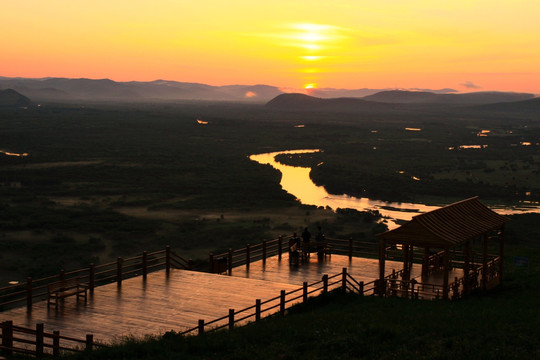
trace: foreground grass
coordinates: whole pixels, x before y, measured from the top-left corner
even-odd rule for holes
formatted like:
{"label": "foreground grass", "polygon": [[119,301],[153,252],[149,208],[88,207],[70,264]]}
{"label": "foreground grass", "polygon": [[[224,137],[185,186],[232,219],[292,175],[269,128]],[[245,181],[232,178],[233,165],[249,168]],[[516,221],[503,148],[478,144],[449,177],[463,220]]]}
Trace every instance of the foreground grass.
{"label": "foreground grass", "polygon": [[[456,302],[440,301],[415,301],[403,299],[384,299],[339,293],[313,299],[304,304],[292,308],[284,318],[277,316],[228,331],[221,331],[200,336],[182,337],[170,332],[163,336],[141,340],[129,339],[124,344],[102,351],[96,351],[66,358],[71,359],[290,359],[348,359],[352,358],[381,359],[529,359],[540,357],[537,341],[540,331],[540,317],[537,307],[540,294],[538,263],[533,261],[528,267],[515,269],[510,260],[504,286],[487,294],[477,294],[465,300]],[[536,260],[539,253],[532,253]]]}

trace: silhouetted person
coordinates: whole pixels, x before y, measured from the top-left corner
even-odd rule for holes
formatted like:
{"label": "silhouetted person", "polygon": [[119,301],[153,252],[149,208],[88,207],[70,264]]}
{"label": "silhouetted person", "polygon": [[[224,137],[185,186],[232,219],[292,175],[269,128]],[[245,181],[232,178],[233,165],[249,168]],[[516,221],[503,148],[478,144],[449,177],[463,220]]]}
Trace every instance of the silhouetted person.
{"label": "silhouetted person", "polygon": [[317,250],[318,255],[320,258],[323,254],[324,256],[324,251],[326,247],[326,243],[325,236],[322,231],[321,226],[318,226],[318,232],[316,236]]}
{"label": "silhouetted person", "polygon": [[300,245],[300,240],[295,232],[294,234],[293,232],[293,236],[289,241],[289,261],[292,263],[298,263],[299,254],[298,250]]}
{"label": "silhouetted person", "polygon": [[293,236],[289,241],[289,253],[296,251],[297,251],[300,240],[295,232],[294,234],[293,232]]}
{"label": "silhouetted person", "polygon": [[303,257],[306,258],[309,256],[310,247],[310,243],[311,235],[307,227],[306,227],[302,233],[301,235],[302,239],[302,247]]}
{"label": "silhouetted person", "polygon": [[296,232],[294,232],[293,235],[292,239],[293,241],[297,246],[299,249],[301,246],[301,241]]}

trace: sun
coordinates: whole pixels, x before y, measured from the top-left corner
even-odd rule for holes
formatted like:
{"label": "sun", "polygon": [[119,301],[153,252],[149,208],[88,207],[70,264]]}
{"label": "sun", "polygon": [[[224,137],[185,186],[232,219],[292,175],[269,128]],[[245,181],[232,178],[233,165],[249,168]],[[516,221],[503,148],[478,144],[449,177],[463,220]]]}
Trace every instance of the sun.
{"label": "sun", "polygon": [[304,89],[308,90],[312,89],[316,89],[317,88],[317,84],[315,83],[309,83],[304,85]]}

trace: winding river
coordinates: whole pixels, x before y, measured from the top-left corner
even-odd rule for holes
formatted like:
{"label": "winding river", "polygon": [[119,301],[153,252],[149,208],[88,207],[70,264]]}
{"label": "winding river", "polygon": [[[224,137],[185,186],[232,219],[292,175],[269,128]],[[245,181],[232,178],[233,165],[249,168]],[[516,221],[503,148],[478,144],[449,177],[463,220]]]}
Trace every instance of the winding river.
{"label": "winding river", "polygon": [[[439,208],[439,206],[429,206],[424,204],[414,203],[407,203],[387,202],[365,198],[358,198],[344,194],[342,195],[333,195],[328,193],[323,186],[318,186],[311,180],[309,175],[311,168],[307,167],[298,167],[281,164],[275,160],[276,156],[282,154],[298,154],[319,152],[319,149],[307,149],[303,150],[291,150],[252,155],[248,158],[260,164],[268,164],[281,172],[282,176],[280,184],[284,190],[296,197],[303,204],[334,208],[352,208],[360,211],[373,210],[377,210],[388,220],[387,224],[390,229],[397,227],[396,220],[411,220],[413,216]],[[504,215],[528,212],[533,212],[540,213],[540,208],[538,205],[524,206],[510,208],[501,206],[491,207],[498,212]]]}

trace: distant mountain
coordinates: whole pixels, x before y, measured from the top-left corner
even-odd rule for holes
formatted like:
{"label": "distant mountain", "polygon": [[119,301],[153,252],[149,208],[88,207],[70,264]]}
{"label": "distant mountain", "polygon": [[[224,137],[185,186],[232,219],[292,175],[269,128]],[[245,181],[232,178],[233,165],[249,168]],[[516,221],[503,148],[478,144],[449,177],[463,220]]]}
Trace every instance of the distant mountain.
{"label": "distant mountain", "polygon": [[25,96],[12,89],[8,89],[4,90],[0,90],[0,107],[22,107],[31,105],[31,100]]}
{"label": "distant mountain", "polygon": [[385,90],[383,89],[371,89],[367,88],[355,89],[346,89],[324,88],[319,88],[315,89],[312,89],[307,92],[311,96],[322,98],[335,98],[344,97],[348,98],[355,97],[359,98],[374,94]]}
{"label": "distant mountain", "polygon": [[432,103],[464,105],[487,104],[505,102],[512,102],[534,98],[534,94],[524,93],[498,92],[477,92],[457,94],[437,94],[432,92],[414,91],[390,90],[392,91],[384,91],[371,95],[363,97],[364,100],[387,103],[416,104],[425,104]]}
{"label": "distant mountain", "polygon": [[[336,112],[379,111],[397,110],[398,111],[445,106],[446,107],[459,107],[463,109],[480,110],[509,111],[531,112],[540,111],[540,98],[531,98],[533,94],[518,93],[484,92],[461,94],[437,94],[426,92],[396,91],[384,91],[361,98],[336,98],[326,99],[297,93],[283,94],[279,95],[267,103],[266,107],[279,110],[320,110]],[[528,100],[512,101],[512,99],[524,99]]]}
{"label": "distant mountain", "polygon": [[[98,79],[40,78],[42,79],[0,77],[0,89],[12,89],[35,101],[116,101],[129,102],[152,101],[196,100],[211,101],[241,101],[265,103],[284,93],[280,88],[266,85],[238,85],[214,86],[205,84],[160,80],[145,82],[134,81],[128,82],[118,82],[107,79]],[[456,94],[454,89],[446,89],[423,91],[397,90],[386,90],[362,88],[358,89],[345,89],[324,88],[309,90],[309,94],[314,98],[332,100],[332,103],[319,103],[320,107],[337,108],[339,102],[347,109],[354,109],[361,105],[360,99],[374,103],[475,105],[526,100],[534,97],[534,94],[499,92],[480,92]],[[287,102],[294,101],[287,97]],[[370,107],[377,106],[371,103]],[[292,107],[292,103],[286,106]]]}
{"label": "distant mountain", "polygon": [[11,88],[37,101],[53,101],[76,100],[103,101],[186,100],[233,101],[266,102],[283,92],[276,87],[264,85],[243,85],[213,86],[204,84],[159,80],[148,82],[117,82],[107,79],[101,79],[97,80],[89,79],[47,78],[39,79],[11,78],[0,78],[0,89]]}
{"label": "distant mountain", "polygon": [[341,98],[325,99],[297,93],[293,93],[289,94],[283,94],[276,97],[267,103],[266,107],[274,109],[285,110],[312,110],[335,111],[354,111],[379,109],[388,108],[388,105],[364,100],[359,98]]}
{"label": "distant mountain", "polygon": [[[347,89],[325,88],[316,88],[308,91],[308,95],[323,98],[351,97],[358,97],[360,98],[386,91],[392,91],[389,89],[372,89],[368,88],[354,89]],[[445,88],[443,89],[434,90],[426,89],[411,89],[408,91],[420,91],[433,93],[438,94],[442,94],[457,93],[456,89]],[[409,90],[403,90],[406,92]]]}

